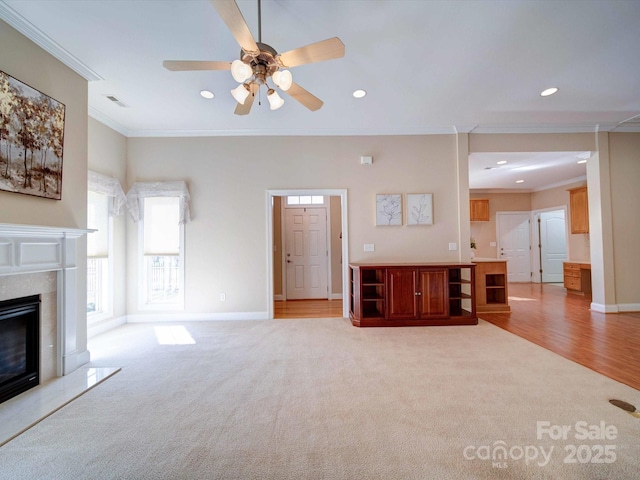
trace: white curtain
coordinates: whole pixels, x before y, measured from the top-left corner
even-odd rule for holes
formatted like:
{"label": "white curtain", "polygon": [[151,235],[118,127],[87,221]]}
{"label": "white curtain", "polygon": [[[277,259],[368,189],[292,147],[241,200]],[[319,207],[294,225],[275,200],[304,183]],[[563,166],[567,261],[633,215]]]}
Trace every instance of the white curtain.
{"label": "white curtain", "polygon": [[88,171],[88,190],[93,192],[112,197],[113,201],[111,203],[109,214],[114,217],[123,214],[127,199],[119,181],[115,178],[109,177],[92,171]]}
{"label": "white curtain", "polygon": [[179,197],[179,224],[187,224],[190,220],[190,197],[185,181],[175,181],[173,182],[137,182],[133,184],[127,195],[128,206],[130,214],[134,222],[138,222],[141,218],[140,205],[139,199],[149,197]]}

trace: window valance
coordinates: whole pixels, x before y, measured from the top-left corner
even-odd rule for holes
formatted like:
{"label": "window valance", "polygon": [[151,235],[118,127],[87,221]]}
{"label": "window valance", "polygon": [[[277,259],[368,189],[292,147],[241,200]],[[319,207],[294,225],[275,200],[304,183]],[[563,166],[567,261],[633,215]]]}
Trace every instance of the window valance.
{"label": "window valance", "polygon": [[127,195],[129,211],[134,222],[138,222],[140,219],[139,199],[147,197],[169,197],[167,196],[179,197],[180,201],[180,217],[179,224],[187,224],[190,220],[190,195],[185,181],[175,181],[173,182],[137,182],[133,184]]}
{"label": "window valance", "polygon": [[110,205],[109,214],[111,216],[118,216],[124,213],[124,208],[127,203],[127,199],[119,181],[115,178],[111,177],[92,171],[88,171],[88,190],[111,197],[113,200]]}

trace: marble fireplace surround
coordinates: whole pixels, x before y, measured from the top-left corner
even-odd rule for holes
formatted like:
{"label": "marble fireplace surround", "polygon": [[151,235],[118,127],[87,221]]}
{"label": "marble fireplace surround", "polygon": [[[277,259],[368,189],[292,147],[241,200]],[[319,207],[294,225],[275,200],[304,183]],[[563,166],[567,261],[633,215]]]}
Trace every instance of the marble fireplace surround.
{"label": "marble fireplace surround", "polygon": [[[78,289],[77,268],[77,242],[80,237],[90,231],[81,229],[8,224],[0,224],[0,282],[10,282],[12,286],[31,282],[23,277],[11,279],[11,276],[46,272],[52,272],[55,277],[56,302],[55,327],[56,334],[55,365],[44,366],[44,371],[49,370],[59,377],[69,374],[88,361],[78,352],[77,329],[79,318],[77,310],[77,293]],[[25,295],[34,294],[25,291]]]}

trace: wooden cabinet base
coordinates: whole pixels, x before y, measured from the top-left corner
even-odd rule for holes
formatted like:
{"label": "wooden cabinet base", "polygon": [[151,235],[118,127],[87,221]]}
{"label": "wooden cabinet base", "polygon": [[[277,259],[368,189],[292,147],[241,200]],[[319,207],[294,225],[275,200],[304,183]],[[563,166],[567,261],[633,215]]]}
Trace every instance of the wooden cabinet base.
{"label": "wooden cabinet base", "polygon": [[400,327],[423,326],[430,326],[475,325],[479,324],[477,316],[473,318],[469,317],[458,317],[442,319],[426,320],[385,320],[384,318],[380,319],[357,319],[350,315],[350,319],[353,326],[360,327]]}

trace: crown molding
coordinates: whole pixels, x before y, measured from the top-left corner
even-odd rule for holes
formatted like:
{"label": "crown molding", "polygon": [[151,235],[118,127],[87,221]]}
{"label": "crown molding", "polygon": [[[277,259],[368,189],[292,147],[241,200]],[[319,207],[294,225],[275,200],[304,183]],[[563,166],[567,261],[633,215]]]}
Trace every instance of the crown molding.
{"label": "crown molding", "polygon": [[442,127],[444,128],[420,129],[276,129],[270,129],[266,128],[256,129],[228,130],[129,130],[128,137],[202,137],[225,136],[229,137],[236,136],[404,136],[455,134],[453,127]]}
{"label": "crown molding", "polygon": [[568,124],[564,125],[550,124],[546,125],[482,125],[475,127],[471,133],[486,134],[538,134],[589,133],[593,133],[597,131],[598,124]]}
{"label": "crown molding", "polygon": [[3,1],[0,0],[0,18],[26,37],[52,55],[88,81],[96,81],[105,79],[58,44],[43,32],[23,17],[17,12]]}
{"label": "crown molding", "polygon": [[116,131],[126,137],[130,137],[131,135],[130,131],[127,128],[116,122],[108,116],[97,110],[93,107],[89,106],[88,109],[88,115],[92,118],[99,122]]}
{"label": "crown molding", "polygon": [[541,187],[535,188],[530,191],[537,192],[546,190],[563,186],[587,180],[587,176],[586,175],[568,179]]}

